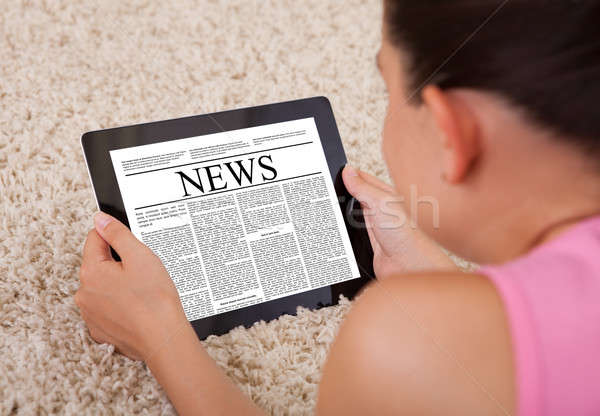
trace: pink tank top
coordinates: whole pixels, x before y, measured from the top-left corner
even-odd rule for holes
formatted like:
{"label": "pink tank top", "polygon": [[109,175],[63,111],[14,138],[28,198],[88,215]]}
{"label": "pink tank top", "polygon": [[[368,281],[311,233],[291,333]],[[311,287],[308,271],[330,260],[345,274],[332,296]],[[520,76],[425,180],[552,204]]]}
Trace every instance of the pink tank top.
{"label": "pink tank top", "polygon": [[484,266],[479,271],[490,278],[499,292],[505,307],[510,326],[516,370],[518,416],[559,415],[600,415],[600,216],[579,223],[549,242],[535,249],[525,256],[500,266]]}

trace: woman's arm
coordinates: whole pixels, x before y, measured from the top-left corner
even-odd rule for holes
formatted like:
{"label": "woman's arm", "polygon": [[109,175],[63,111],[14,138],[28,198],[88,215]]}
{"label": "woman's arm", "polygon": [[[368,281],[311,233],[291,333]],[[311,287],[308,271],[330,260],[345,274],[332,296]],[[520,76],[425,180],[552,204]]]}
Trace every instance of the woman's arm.
{"label": "woman's arm", "polygon": [[[85,244],[80,275],[81,285],[75,296],[75,300],[94,340],[100,343],[111,343],[122,353],[132,358],[144,360],[166,392],[180,415],[242,414],[247,415],[257,415],[262,413],[224,374],[203,348],[187,319],[182,308],[176,288],[159,259],[122,224],[110,216],[100,213],[95,216],[95,229],[90,231]],[[109,245],[117,251],[123,261],[117,263],[111,256]]]}
{"label": "woman's arm", "polygon": [[400,276],[372,283],[358,298],[341,326],[324,367],[317,404],[317,415],[465,415],[514,415],[516,406],[516,386],[511,342],[507,319],[500,297],[489,279],[482,276],[456,273],[426,273]]}
{"label": "woman's arm", "polygon": [[[185,316],[176,289],[159,259],[120,222],[101,212],[95,218],[96,228],[90,231],[85,245],[80,276],[82,285],[74,298],[96,342],[113,344],[122,353],[132,358],[144,360],[166,392],[180,414],[260,414],[259,409],[237,389],[204,350]],[[375,269],[379,278],[411,270],[443,268],[449,269],[456,268],[439,247],[418,230],[393,222],[403,219],[401,209],[393,203],[398,200],[391,187],[367,174],[344,169],[344,181],[350,192],[360,201],[365,204],[369,235],[375,251]],[[115,262],[110,253],[110,245],[118,252],[123,261]]]}
{"label": "woman's arm", "polygon": [[215,363],[200,343],[192,327],[188,323],[182,330],[174,335],[172,339],[150,357],[146,359],[146,363],[159,383],[161,384],[180,415],[213,415],[217,414],[230,415],[260,415],[265,414],[240,391]]}
{"label": "woman's arm", "polygon": [[[383,414],[397,412],[427,414],[463,412],[466,405],[476,414],[511,411],[514,407],[510,345],[501,304],[491,285],[483,279],[464,274],[447,274],[434,277],[422,276],[415,278],[408,276],[379,283],[360,298],[343,325],[328,357],[319,394],[318,409],[321,414]],[[159,259],[119,221],[100,213],[96,218],[96,229],[90,231],[84,249],[80,288],[74,298],[96,342],[113,344],[122,353],[132,358],[144,360],[166,392],[177,410],[181,415],[222,414],[258,415],[262,413],[225,375],[202,347],[184,314],[176,289]],[[111,257],[109,244],[120,254],[122,261],[117,263]],[[454,355],[459,361],[447,357],[444,350]]]}

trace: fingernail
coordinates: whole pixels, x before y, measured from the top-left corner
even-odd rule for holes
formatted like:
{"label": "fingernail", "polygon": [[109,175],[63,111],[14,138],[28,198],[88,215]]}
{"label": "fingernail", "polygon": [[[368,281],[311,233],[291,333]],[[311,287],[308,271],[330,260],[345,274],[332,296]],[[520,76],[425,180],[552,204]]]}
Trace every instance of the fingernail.
{"label": "fingernail", "polygon": [[352,176],[353,177],[358,176],[358,173],[356,169],[349,165],[346,165],[345,169],[347,173],[348,176]]}
{"label": "fingernail", "polygon": [[104,229],[113,219],[112,217],[100,211],[100,212],[96,213],[94,217],[94,219],[95,227],[100,231],[104,230]]}

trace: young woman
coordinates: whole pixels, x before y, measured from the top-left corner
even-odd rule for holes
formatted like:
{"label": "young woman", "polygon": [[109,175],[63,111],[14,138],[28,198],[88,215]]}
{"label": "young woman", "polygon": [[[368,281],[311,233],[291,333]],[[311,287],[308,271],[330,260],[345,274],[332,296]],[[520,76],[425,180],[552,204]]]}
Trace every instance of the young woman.
{"label": "young woman", "polygon": [[[390,96],[383,137],[383,154],[395,186],[389,186],[364,173],[346,167],[343,176],[348,189],[366,207],[378,281],[363,292],[344,322],[325,364],[317,406],[318,414],[600,415],[600,215],[600,119],[596,110],[600,94],[600,4],[596,2],[514,0],[502,3],[498,0],[386,0],[382,46],[376,58]],[[146,362],[180,414],[260,414],[259,410],[226,378],[204,350],[184,315],[176,290],[161,262],[118,221],[100,212],[85,244],[80,289],[74,297],[95,341],[112,343],[124,354]],[[389,214],[395,198],[409,195],[416,185],[417,193],[437,200],[439,213],[428,204],[416,204],[419,229],[382,226],[398,216]],[[459,255],[485,265],[473,274],[456,271],[433,240]],[[109,244],[121,255],[122,263],[112,261]]]}

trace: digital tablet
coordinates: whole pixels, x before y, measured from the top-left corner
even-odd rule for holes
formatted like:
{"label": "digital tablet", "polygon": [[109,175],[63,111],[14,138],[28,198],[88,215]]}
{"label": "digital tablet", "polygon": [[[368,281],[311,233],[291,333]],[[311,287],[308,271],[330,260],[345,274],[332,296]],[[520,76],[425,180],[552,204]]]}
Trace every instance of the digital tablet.
{"label": "digital tablet", "polygon": [[346,158],[329,101],[324,96],[300,100],[90,132],[81,136],[82,147],[99,209],[119,219],[161,259],[177,289],[186,315],[200,338],[222,334],[239,325],[249,326],[260,320],[268,321],[283,314],[294,314],[298,306],[314,308],[336,304],[341,294],[351,299],[373,276],[373,255],[359,205],[345,190],[341,177]]}

